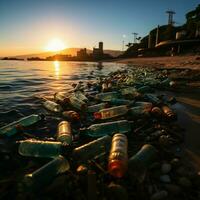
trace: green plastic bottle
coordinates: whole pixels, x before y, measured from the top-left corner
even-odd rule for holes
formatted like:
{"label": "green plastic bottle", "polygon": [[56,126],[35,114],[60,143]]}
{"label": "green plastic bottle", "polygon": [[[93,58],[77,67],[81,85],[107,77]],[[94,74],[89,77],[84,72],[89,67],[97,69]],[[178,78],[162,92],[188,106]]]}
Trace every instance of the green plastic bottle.
{"label": "green plastic bottle", "polygon": [[155,147],[149,144],[144,144],[141,149],[134,155],[129,159],[128,163],[128,167],[129,173],[135,177],[139,182],[142,182],[144,179],[146,171],[151,165],[156,160],[158,151],[157,150]]}
{"label": "green plastic bottle", "polygon": [[105,102],[97,104],[89,106],[88,105],[87,112],[93,113],[105,108],[108,106],[108,103],[103,103]]}
{"label": "green plastic bottle", "polygon": [[134,104],[134,101],[123,99],[114,99],[108,102],[110,103],[108,104],[113,105],[120,106],[121,105],[125,105],[130,106]]}
{"label": "green plastic bottle", "polygon": [[45,141],[29,139],[28,140],[24,140],[19,142],[20,143],[18,149],[19,154],[23,156],[40,157],[54,158],[58,156],[63,153],[63,149],[65,146],[60,142],[49,141]]}
{"label": "green plastic bottle", "polygon": [[79,99],[74,95],[72,95],[68,97],[68,103],[73,107],[81,111],[82,111],[86,109],[87,109],[87,104],[83,101]]}
{"label": "green plastic bottle", "polygon": [[122,106],[117,106],[109,108],[106,108],[94,113],[94,118],[97,119],[108,119],[116,117],[125,115],[128,111],[129,110],[127,106],[128,105],[120,105]]}
{"label": "green plastic bottle", "polygon": [[117,132],[124,133],[130,132],[132,127],[133,122],[132,122],[125,120],[121,120],[119,121],[109,122],[97,124],[94,124],[87,128],[80,129],[80,134],[85,135],[92,137],[101,137],[107,135],[112,135]]}
{"label": "green plastic bottle", "polygon": [[107,135],[92,141],[88,143],[76,148],[72,151],[72,155],[71,155],[73,160],[78,163],[84,163],[91,159],[92,159],[97,156],[101,155],[105,153],[108,153],[110,148],[112,137]]}
{"label": "green plastic bottle", "polygon": [[22,187],[23,185],[24,189],[30,191],[30,190],[35,191],[41,190],[43,188],[51,183],[56,176],[65,172],[69,170],[70,168],[69,162],[62,156],[58,156],[51,161],[46,164],[32,173],[28,174],[26,174],[22,182]]}
{"label": "green plastic bottle", "polygon": [[150,94],[146,94],[145,93],[144,98],[150,102],[155,105],[159,105],[161,102],[161,100],[160,99],[155,96],[157,95]]}
{"label": "green plastic bottle", "polygon": [[100,93],[95,95],[95,98],[98,100],[104,101],[108,101],[119,98],[119,94],[116,92],[107,92],[103,93]]}
{"label": "green plastic bottle", "polygon": [[142,106],[138,106],[130,108],[129,113],[130,113],[132,117],[137,118],[139,118],[148,117],[149,115],[150,110]]}
{"label": "green plastic bottle", "polygon": [[147,86],[141,86],[143,87],[139,87],[137,90],[138,92],[144,94],[142,93],[153,92],[154,91],[151,87]]}
{"label": "green plastic bottle", "polygon": [[36,114],[32,114],[32,115],[22,118],[19,120],[9,124],[0,128],[0,135],[7,136],[11,136],[15,134],[21,129],[25,128],[34,124],[38,122],[44,118],[44,115],[38,114],[40,115]]}
{"label": "green plastic bottle", "polygon": [[57,141],[58,141],[64,144],[69,145],[72,143],[72,135],[71,124],[67,121],[63,121],[59,123],[58,126],[57,137]]}
{"label": "green plastic bottle", "polygon": [[88,102],[88,98],[84,95],[84,93],[80,91],[77,91],[74,93],[75,97],[84,102]]}
{"label": "green plastic bottle", "polygon": [[149,111],[151,111],[152,107],[153,107],[152,103],[148,102],[144,102],[138,101],[137,103],[136,101],[134,105],[136,106],[140,106],[144,108]]}
{"label": "green plastic bottle", "polygon": [[48,100],[46,100],[43,104],[45,108],[53,112],[58,112],[56,113],[62,112],[62,107],[58,104],[52,101]]}

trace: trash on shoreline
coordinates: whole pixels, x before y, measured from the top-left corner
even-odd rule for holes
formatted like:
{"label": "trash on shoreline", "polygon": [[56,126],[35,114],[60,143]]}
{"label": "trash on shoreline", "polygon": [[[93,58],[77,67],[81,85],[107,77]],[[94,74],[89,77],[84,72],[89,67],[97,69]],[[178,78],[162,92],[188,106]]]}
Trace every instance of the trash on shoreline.
{"label": "trash on shoreline", "polygon": [[[73,199],[148,199],[157,200],[169,198],[174,199],[199,199],[200,176],[184,162],[178,151],[183,141],[184,136],[181,129],[176,121],[178,116],[170,105],[176,103],[176,99],[158,95],[154,91],[169,88],[177,87],[178,83],[172,79],[168,77],[166,73],[157,73],[153,70],[141,68],[115,71],[104,77],[97,77],[96,81],[73,84],[74,89],[54,93],[54,100],[42,99],[42,104],[49,114],[58,116],[59,122],[54,128],[55,134],[44,138],[40,129],[39,138],[35,138],[33,133],[37,131],[37,123],[42,121],[42,125],[46,123],[44,116],[34,114],[23,118],[0,128],[0,137],[16,141],[10,155],[6,152],[1,152],[6,166],[10,161],[15,166],[20,163],[21,170],[18,179],[18,183],[14,181],[14,186],[17,198],[28,198],[37,199],[41,195],[50,199],[58,198]],[[33,127],[31,134],[24,134],[29,131],[29,127]]]}

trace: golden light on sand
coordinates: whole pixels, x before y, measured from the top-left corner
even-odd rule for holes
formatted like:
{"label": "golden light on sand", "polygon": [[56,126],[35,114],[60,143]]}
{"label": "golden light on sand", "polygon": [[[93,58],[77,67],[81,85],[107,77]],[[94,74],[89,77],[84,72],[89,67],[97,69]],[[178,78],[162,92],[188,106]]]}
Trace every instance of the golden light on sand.
{"label": "golden light on sand", "polygon": [[55,38],[51,40],[48,44],[45,49],[48,51],[57,52],[55,51],[60,51],[68,47],[64,44],[64,42],[57,38]]}

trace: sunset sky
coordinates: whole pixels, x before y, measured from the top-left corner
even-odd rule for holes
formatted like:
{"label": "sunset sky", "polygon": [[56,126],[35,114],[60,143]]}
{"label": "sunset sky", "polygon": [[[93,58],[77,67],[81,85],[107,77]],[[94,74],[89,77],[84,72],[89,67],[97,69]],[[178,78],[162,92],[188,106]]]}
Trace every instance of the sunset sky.
{"label": "sunset sky", "polygon": [[0,56],[10,56],[42,52],[47,50],[47,47],[52,39],[57,38],[62,42],[65,47],[84,47],[92,49],[99,41],[103,41],[105,49],[116,49],[121,50],[122,46],[122,41],[125,40],[125,43],[132,42],[133,38],[132,32],[137,32],[142,37],[148,34],[151,29],[158,25],[163,25],[167,23],[167,15],[165,12],[168,8],[177,12],[173,19],[179,23],[176,25],[182,25],[185,21],[185,13],[195,8],[200,3],[199,0],[138,0],[140,1],[128,0],[57,0],[0,0]]}

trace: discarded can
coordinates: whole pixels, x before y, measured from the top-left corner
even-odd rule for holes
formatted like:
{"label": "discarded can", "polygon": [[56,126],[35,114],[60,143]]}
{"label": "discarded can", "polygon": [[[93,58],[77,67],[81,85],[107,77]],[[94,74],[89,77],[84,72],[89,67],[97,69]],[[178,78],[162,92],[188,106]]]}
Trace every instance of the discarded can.
{"label": "discarded can", "polygon": [[57,137],[57,141],[64,143],[62,144],[67,144],[67,145],[71,144],[72,140],[72,132],[70,123],[67,121],[64,121],[60,122],[58,126]]}
{"label": "discarded can", "polygon": [[175,114],[167,105],[163,105],[161,108],[165,117],[170,120],[176,120],[177,118],[176,112]]}
{"label": "discarded can", "polygon": [[69,170],[70,168],[70,166],[67,160],[62,156],[59,156],[57,157],[43,166],[32,173],[25,175],[24,179],[23,179],[22,183],[25,189],[36,191],[46,186],[51,183],[51,182],[57,175],[65,172]]}
{"label": "discarded can", "polygon": [[7,125],[0,128],[0,135],[5,136],[11,136],[15,134],[19,131],[24,128],[32,125],[38,122],[44,118],[44,115],[39,114],[39,115],[34,114],[29,116],[28,116],[20,119],[20,120],[13,122]]}
{"label": "discarded can", "polygon": [[65,111],[62,113],[64,117],[65,117],[70,121],[79,121],[80,120],[80,116],[77,112],[73,111]]}
{"label": "discarded can", "polygon": [[62,107],[58,104],[52,101],[48,100],[43,103],[43,104],[45,108],[53,112],[57,112],[57,113],[62,111]]}
{"label": "discarded can", "polygon": [[98,112],[95,112],[94,114],[94,118],[97,119],[106,119],[113,118],[119,116],[125,115],[128,111],[128,107],[125,105],[121,105],[123,106],[118,106],[109,108],[103,109]]}
{"label": "discarded can", "polygon": [[92,137],[101,137],[105,135],[111,135],[117,132],[124,133],[130,132],[132,127],[133,122],[130,122],[126,120],[121,120],[119,121],[109,122],[97,124],[94,124],[87,128],[84,128],[80,129],[80,134],[85,135]]}
{"label": "discarded can", "polygon": [[119,134],[115,134],[112,139],[112,143],[109,157],[108,166],[108,170],[111,175],[115,177],[120,178],[124,175],[127,169],[128,165],[128,155],[127,151],[128,145],[128,141],[126,135],[118,133]]}

